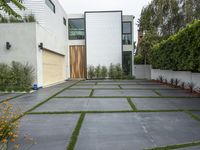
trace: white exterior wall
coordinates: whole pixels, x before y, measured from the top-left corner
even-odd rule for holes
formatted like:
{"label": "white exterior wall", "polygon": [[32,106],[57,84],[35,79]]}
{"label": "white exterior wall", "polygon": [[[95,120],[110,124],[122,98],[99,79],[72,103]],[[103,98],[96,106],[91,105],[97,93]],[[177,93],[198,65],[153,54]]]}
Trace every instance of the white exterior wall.
{"label": "white exterior wall", "polygon": [[[1,48],[0,55],[0,63],[4,63],[9,64],[13,61],[15,61],[23,63],[27,63],[33,66],[35,70],[35,82],[33,83],[37,83],[38,74],[36,73],[38,72],[37,68],[37,64],[36,43],[36,23],[18,23],[10,24],[12,23],[8,23],[4,24],[0,24],[0,33],[1,31],[0,38],[0,50]],[[6,48],[6,42],[9,42],[11,45],[11,47],[8,51]]]}
{"label": "white exterior wall", "polygon": [[115,64],[120,63],[118,64],[122,64],[122,12],[118,11],[120,12],[87,12],[85,13],[86,29],[86,42],[87,62],[87,66],[92,65],[96,66],[100,64],[101,65],[109,66],[111,63]]}
{"label": "white exterior wall", "polygon": [[151,79],[151,65],[134,65],[135,74],[134,74],[137,80],[138,79]]}
{"label": "white exterior wall", "polygon": [[176,79],[176,78],[180,80],[180,83],[178,84],[181,84],[181,82],[185,82],[186,84],[190,83],[194,83],[195,84],[195,88],[200,87],[200,73],[193,73],[189,71],[179,71],[165,70],[155,69],[151,69],[151,79],[155,79],[155,80],[159,78],[159,76],[163,76],[164,79],[167,79],[169,83],[172,78],[175,79]]}

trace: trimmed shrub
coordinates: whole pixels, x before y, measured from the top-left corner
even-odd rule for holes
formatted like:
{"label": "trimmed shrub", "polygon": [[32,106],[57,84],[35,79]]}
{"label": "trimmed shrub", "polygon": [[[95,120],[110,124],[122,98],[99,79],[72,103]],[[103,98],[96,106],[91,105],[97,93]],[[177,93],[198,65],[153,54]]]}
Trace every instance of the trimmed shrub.
{"label": "trimmed shrub", "polygon": [[158,44],[154,46],[152,52],[150,56],[150,60],[153,68],[155,69],[159,69],[179,71],[185,71],[200,72],[200,50],[199,52],[200,44],[200,20],[196,20],[191,24],[189,25],[184,29],[180,31],[176,34],[172,36]]}
{"label": "trimmed shrub", "polygon": [[93,66],[89,66],[88,73],[87,72],[88,76],[88,79],[93,79],[95,76],[95,67]]}
{"label": "trimmed shrub", "polygon": [[140,54],[139,54],[135,56],[134,59],[134,64],[144,64],[144,57]]}
{"label": "trimmed shrub", "polygon": [[114,79],[115,70],[115,66],[111,63],[109,67],[109,77],[113,79]]}
{"label": "trimmed shrub", "polygon": [[7,64],[0,64],[0,71],[1,69],[0,76],[0,91],[30,91],[32,85],[34,80],[34,71],[33,67],[28,64],[22,64],[18,62],[14,62],[14,60],[9,67]]}
{"label": "trimmed shrub", "polygon": [[98,80],[100,78],[101,72],[101,66],[99,64],[95,69],[95,76]]}
{"label": "trimmed shrub", "polygon": [[106,66],[102,66],[101,71],[101,77],[104,79],[107,77],[108,71]]}
{"label": "trimmed shrub", "polygon": [[118,65],[115,65],[114,70],[114,79],[122,79],[123,77],[123,70],[120,64],[116,64]]}

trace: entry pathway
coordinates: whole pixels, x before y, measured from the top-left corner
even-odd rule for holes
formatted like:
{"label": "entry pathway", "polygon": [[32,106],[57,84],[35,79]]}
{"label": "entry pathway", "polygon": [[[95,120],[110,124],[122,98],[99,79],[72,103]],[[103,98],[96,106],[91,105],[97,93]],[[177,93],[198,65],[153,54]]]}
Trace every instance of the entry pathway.
{"label": "entry pathway", "polygon": [[26,133],[31,136],[37,144],[31,146],[30,150],[66,150],[64,149],[73,150],[136,150],[149,149],[159,147],[172,147],[178,144],[178,148],[189,149],[198,149],[200,145],[200,99],[187,91],[174,88],[158,83],[152,81],[142,80],[121,80],[117,81],[111,80],[88,80],[84,81],[70,81],[54,86],[40,90],[36,93],[28,94],[9,100],[15,107],[20,106],[25,114],[21,119],[20,136],[17,142],[25,147],[28,146],[23,137]]}

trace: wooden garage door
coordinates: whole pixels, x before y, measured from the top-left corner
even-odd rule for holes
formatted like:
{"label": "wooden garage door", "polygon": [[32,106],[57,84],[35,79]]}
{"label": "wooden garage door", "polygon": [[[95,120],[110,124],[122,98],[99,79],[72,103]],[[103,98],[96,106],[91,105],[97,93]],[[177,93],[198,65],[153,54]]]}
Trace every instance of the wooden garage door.
{"label": "wooden garage door", "polygon": [[70,74],[71,78],[86,78],[86,55],[85,46],[76,45],[74,46],[70,46]]}
{"label": "wooden garage door", "polygon": [[44,50],[42,55],[43,61],[43,86],[45,86],[59,82],[65,80],[65,68],[64,70],[65,64],[65,57],[62,55],[55,53],[54,53],[50,51]]}

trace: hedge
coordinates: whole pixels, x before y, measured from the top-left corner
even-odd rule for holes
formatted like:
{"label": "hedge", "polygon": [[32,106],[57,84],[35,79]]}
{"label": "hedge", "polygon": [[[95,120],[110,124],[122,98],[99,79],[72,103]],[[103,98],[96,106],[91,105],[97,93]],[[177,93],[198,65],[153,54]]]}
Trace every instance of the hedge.
{"label": "hedge", "polygon": [[156,69],[162,69],[178,71],[183,71],[200,72],[200,20],[196,20],[191,24],[189,25],[184,29],[180,31],[176,34],[172,36],[158,44],[154,45],[153,49],[150,56],[151,63],[153,68]]}
{"label": "hedge", "polygon": [[30,91],[31,89],[32,84],[34,80],[34,71],[33,67],[28,64],[22,64],[18,62],[14,62],[14,60],[10,65],[2,63],[0,63],[0,91],[9,91],[7,92],[14,91]]}

